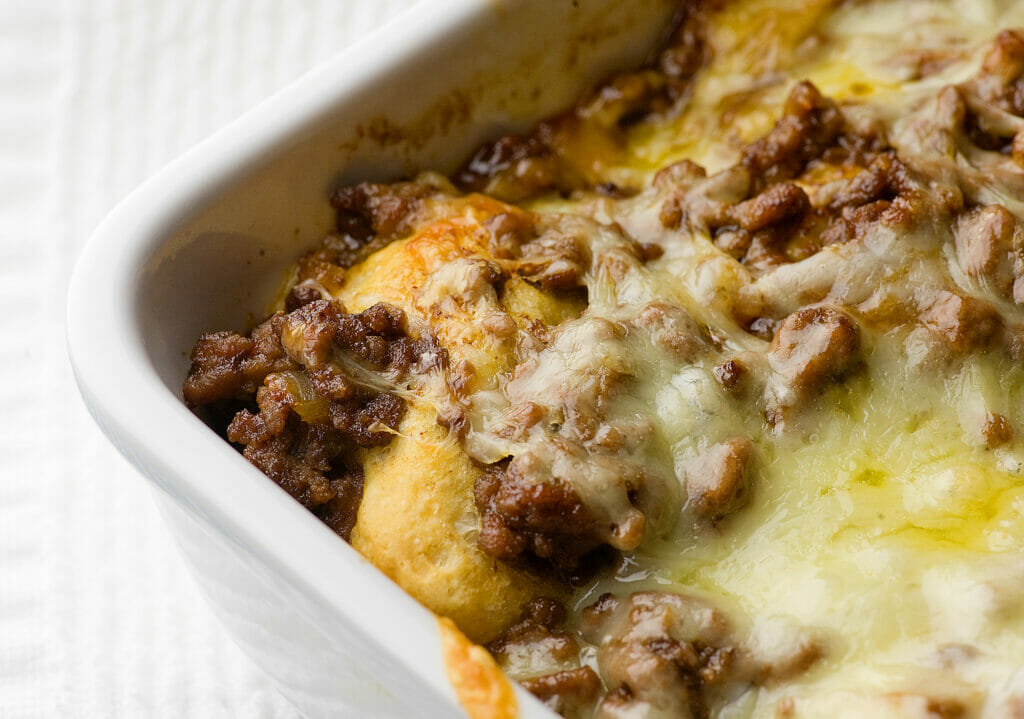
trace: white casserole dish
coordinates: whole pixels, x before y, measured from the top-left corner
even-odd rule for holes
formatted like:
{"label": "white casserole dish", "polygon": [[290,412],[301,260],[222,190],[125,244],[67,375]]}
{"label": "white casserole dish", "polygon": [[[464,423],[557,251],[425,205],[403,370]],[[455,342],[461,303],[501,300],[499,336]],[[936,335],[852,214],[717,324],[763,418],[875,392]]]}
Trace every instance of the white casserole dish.
{"label": "white casserole dish", "polygon": [[[638,63],[666,27],[674,3],[664,0],[636,4],[602,0],[456,0],[424,3],[270,99],[163,170],[128,197],[97,229],[80,257],[69,289],[68,340],[73,367],[86,404],[110,440],[159,489],[158,502],[199,582],[230,633],[307,717],[464,716],[444,673],[436,619],[196,419],[179,399],[191,345],[204,330],[246,327],[263,312],[286,267],[333,225],[327,195],[333,187],[364,179],[391,180],[420,168],[452,170],[481,141],[528,124],[567,105],[609,71]],[[517,689],[523,717],[552,716],[538,701]]]}

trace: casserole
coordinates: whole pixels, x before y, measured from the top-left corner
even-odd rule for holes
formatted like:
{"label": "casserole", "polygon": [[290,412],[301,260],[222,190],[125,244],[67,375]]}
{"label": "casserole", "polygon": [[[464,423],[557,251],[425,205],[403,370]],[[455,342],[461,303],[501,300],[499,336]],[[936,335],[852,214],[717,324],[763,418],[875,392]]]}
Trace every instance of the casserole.
{"label": "casserole", "polygon": [[[331,223],[329,210],[322,199],[333,186],[357,178],[389,179],[419,167],[450,169],[484,137],[520,127],[569,103],[583,88],[614,68],[634,64],[661,33],[672,4],[658,1],[636,8],[599,0],[555,4],[523,0],[485,3],[461,1],[423,5],[293,85],[183,157],[133,193],[98,228],[80,257],[68,293],[68,345],[76,377],[89,410],[115,445],[157,487],[158,502],[207,596],[235,639],[276,680],[283,693],[307,716],[458,716],[460,709],[440,663],[440,643],[434,618],[278,490],[197,421],[180,402],[178,387],[188,365],[187,352],[198,333],[218,327],[241,325],[259,314],[298,247],[311,245]],[[540,705],[517,689],[524,716],[548,716]]]}
{"label": "casserole", "polygon": [[[961,20],[955,2],[751,2],[693,5],[654,67],[616,76],[573,110],[479,151],[451,182],[429,172],[413,182],[377,184],[341,176],[331,196],[337,229],[299,263],[280,309],[245,338],[229,330],[202,335],[193,350],[183,399],[201,414],[228,401],[228,436],[246,456],[420,601],[487,646],[509,673],[570,716],[596,700],[598,717],[797,715],[1002,716],[1020,704],[1018,597],[1024,527],[1017,509],[1024,340],[1024,232],[1018,224],[1024,106],[1024,36],[1006,26],[1024,23],[1020,7],[988,8]],[[456,692],[473,715],[505,716],[513,693],[483,653],[444,629],[442,644]],[[419,126],[376,120],[361,131],[379,144],[420,138]],[[455,96],[427,108],[438,128],[463,112]],[[563,632],[558,600],[581,581]],[[562,580],[560,595],[532,582],[545,571]],[[225,501],[250,506],[253,496],[237,492]],[[256,316],[212,327],[253,327]],[[893,30],[916,16],[920,32]]]}

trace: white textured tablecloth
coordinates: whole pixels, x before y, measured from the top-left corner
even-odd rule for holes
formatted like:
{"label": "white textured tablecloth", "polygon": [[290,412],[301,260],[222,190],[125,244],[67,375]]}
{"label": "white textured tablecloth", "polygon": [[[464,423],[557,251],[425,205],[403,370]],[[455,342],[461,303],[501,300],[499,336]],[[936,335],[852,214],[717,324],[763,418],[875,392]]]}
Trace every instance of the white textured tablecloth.
{"label": "white textured tablecloth", "polygon": [[0,513],[0,718],[15,719],[46,717],[295,717],[296,713],[224,635],[185,570],[151,502],[145,482],[113,450],[92,423],[75,391],[64,348],[64,292],[76,254],[94,227],[121,197],[175,156],[320,61],[413,4],[409,0],[0,0]]}

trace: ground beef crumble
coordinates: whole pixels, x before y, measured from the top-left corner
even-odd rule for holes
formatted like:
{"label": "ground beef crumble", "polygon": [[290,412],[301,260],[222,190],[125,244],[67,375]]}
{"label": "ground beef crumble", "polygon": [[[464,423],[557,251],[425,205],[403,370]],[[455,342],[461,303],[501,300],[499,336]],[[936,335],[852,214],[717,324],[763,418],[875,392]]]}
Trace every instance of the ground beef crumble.
{"label": "ground beef crumble", "polygon": [[516,471],[509,472],[504,464],[487,467],[475,484],[475,501],[482,520],[478,544],[484,552],[504,561],[518,561],[529,555],[545,560],[562,572],[579,569],[584,557],[601,546],[602,542],[590,512],[573,489],[566,484],[554,481],[542,483],[524,481]]}
{"label": "ground beef crumble", "polygon": [[563,628],[567,618],[565,607],[559,601],[544,597],[538,597],[529,603],[519,621],[512,625],[497,639],[486,646],[499,663],[510,669],[529,657],[538,658],[555,670],[521,679],[522,686],[555,711],[567,718],[587,716],[593,709],[602,690],[601,680],[592,667],[580,663],[580,644],[577,636]]}
{"label": "ground beef crumble", "polygon": [[826,647],[814,636],[796,628],[786,649],[766,654],[746,643],[726,612],[703,598],[666,591],[643,591],[624,596],[606,593],[580,611],[579,634],[565,632],[566,612],[560,603],[543,597],[532,601],[520,619],[487,647],[504,669],[518,677],[521,684],[565,717],[594,716],[604,719],[632,716],[666,716],[704,719],[747,687],[764,685],[806,670],[822,658]]}
{"label": "ground beef crumble", "polygon": [[[337,301],[320,299],[320,293],[290,293],[292,311],[274,314],[245,337],[229,331],[203,335],[192,351],[192,364],[183,391],[187,403],[203,417],[205,408],[232,400],[248,406],[236,412],[226,430],[227,439],[239,446],[248,460],[347,540],[351,533],[362,496],[363,475],[356,453],[357,449],[389,444],[406,410],[405,402],[397,394],[366,386],[346,369],[347,363],[355,363],[398,387],[413,372],[436,368],[444,356],[431,338],[409,338],[404,313],[396,307],[379,303],[359,313],[348,313]],[[208,420],[223,413],[208,413]]]}
{"label": "ground beef crumble", "polygon": [[[848,243],[879,223],[908,224],[926,211],[920,200],[921,183],[895,155],[881,130],[871,125],[855,126],[846,121],[835,101],[822,95],[812,83],[805,81],[795,84],[782,107],[782,116],[767,134],[742,148],[740,162],[709,178],[705,169],[686,159],[659,172],[653,184],[670,189],[659,213],[664,227],[706,229],[717,247],[746,266],[756,277],[784,264],[798,262],[831,245]],[[831,190],[812,200],[800,184],[824,168],[854,168],[858,172],[833,184]],[[694,198],[689,191],[703,181],[711,189]]]}

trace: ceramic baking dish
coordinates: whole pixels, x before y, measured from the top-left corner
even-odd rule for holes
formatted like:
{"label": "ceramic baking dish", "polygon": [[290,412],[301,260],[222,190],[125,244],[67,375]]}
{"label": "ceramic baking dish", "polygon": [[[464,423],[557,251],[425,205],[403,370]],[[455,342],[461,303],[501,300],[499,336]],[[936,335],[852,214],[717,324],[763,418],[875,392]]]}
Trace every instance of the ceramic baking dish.
{"label": "ceramic baking dish", "polygon": [[[229,632],[307,717],[444,717],[464,715],[443,671],[437,620],[196,419],[181,402],[180,391],[192,343],[205,330],[246,327],[264,311],[288,264],[332,226],[327,196],[334,186],[363,179],[391,180],[423,168],[453,169],[481,141],[524,126],[567,105],[603,74],[641,61],[671,18],[672,2],[621,3],[614,0],[464,0],[424,3],[287,88],[167,167],[128,197],[97,229],[80,257],[69,289],[68,344],[77,380],[88,407],[110,440],[158,489],[158,502],[199,582]],[[520,690],[519,703],[524,717],[552,716],[543,706]]]}

